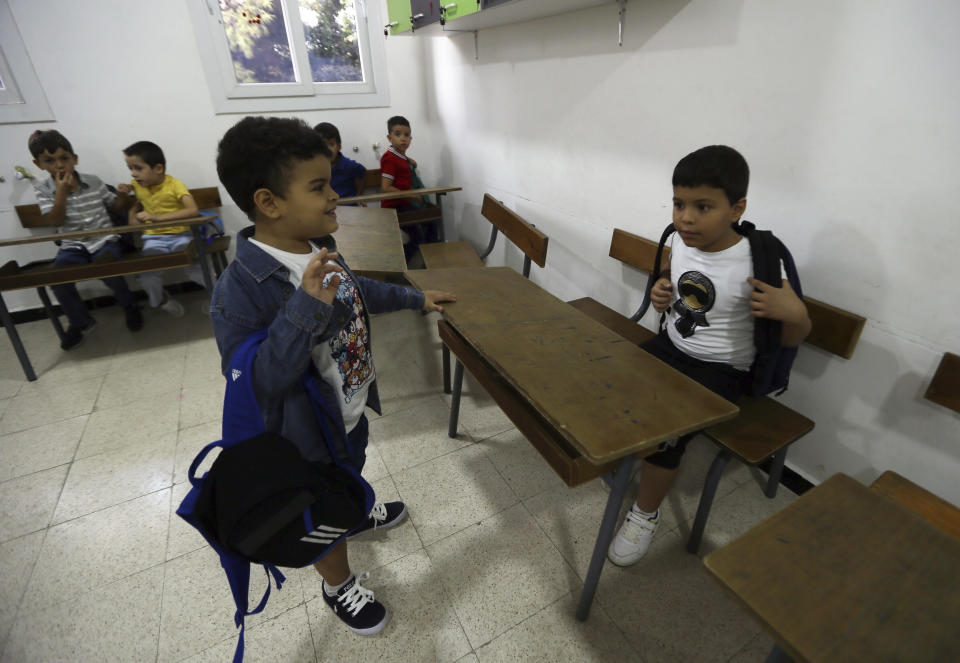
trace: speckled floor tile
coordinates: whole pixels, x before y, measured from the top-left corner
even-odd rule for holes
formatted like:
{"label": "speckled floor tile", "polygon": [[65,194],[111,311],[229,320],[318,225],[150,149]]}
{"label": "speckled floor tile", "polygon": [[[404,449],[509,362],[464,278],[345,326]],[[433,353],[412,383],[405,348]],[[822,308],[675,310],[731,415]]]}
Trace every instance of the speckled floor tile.
{"label": "speckled floor tile", "polygon": [[[476,440],[483,440],[514,428],[514,425],[497,404],[465,369],[458,422],[459,429],[468,433]],[[443,394],[444,402],[449,406],[453,395]],[[455,357],[451,357],[451,382],[455,364]]]}
{"label": "speckled floor tile", "polygon": [[53,381],[39,381],[24,384],[8,406],[0,422],[0,435],[28,429],[87,414],[92,411],[103,380],[101,376],[71,384],[64,384]]}
{"label": "speckled floor tile", "polygon": [[0,545],[0,623],[12,624],[39,553],[45,532],[39,531],[19,538],[8,541]]}
{"label": "speckled floor tile", "polygon": [[[179,430],[176,451],[174,475],[174,483],[188,482],[189,467],[197,455],[207,444],[220,440],[222,433],[222,425],[220,420],[210,422],[193,427]],[[213,449],[198,468],[197,474],[201,476],[208,470],[219,453],[219,449]]]}
{"label": "speckled floor tile", "polygon": [[564,482],[523,435],[514,428],[479,442],[478,446],[484,450],[497,469],[520,499],[526,499],[547,490],[567,487]]}
{"label": "speckled floor tile", "polygon": [[180,399],[179,391],[173,391],[159,396],[133,402],[113,408],[95,411],[90,417],[76,453],[76,458],[83,458],[119,448],[125,448],[151,442],[177,430]]}
{"label": "speckled floor tile", "polygon": [[167,561],[209,545],[200,533],[192,526],[175,513],[177,509],[191,487],[189,482],[175,484],[172,488],[168,537],[166,552]]}
{"label": "speckled floor tile", "polygon": [[[249,663],[315,663],[317,659],[308,621],[305,605],[300,605],[278,615],[274,618],[248,628],[245,632],[244,662]],[[203,651],[180,662],[181,663],[221,663],[232,660],[237,643],[237,637],[233,636]]]}
{"label": "speckled floor tile", "polygon": [[136,401],[158,396],[179,389],[182,383],[184,361],[182,349],[176,354],[166,352],[151,361],[145,360],[137,364],[122,362],[123,369],[115,365],[105,378],[96,405],[98,410],[108,409]]}
{"label": "speckled floor tile", "polygon": [[442,400],[434,395],[421,399],[414,407],[380,418],[372,419],[370,425],[370,438],[376,446],[387,470],[394,475],[401,471],[471,444],[473,439],[463,433],[456,438],[447,437],[447,423],[448,410]]}
{"label": "speckled floor tile", "polygon": [[88,414],[0,437],[0,481],[35,472],[67,463],[72,460],[87,421]]}
{"label": "speckled floor tile", "polygon": [[179,428],[189,428],[208,422],[220,422],[222,418],[225,388],[225,380],[218,374],[214,374],[211,378],[205,381],[198,381],[183,387],[181,394]]}
{"label": "speckled floor tile", "polygon": [[0,543],[48,527],[66,477],[69,465],[63,465],[9,480],[0,484]]}

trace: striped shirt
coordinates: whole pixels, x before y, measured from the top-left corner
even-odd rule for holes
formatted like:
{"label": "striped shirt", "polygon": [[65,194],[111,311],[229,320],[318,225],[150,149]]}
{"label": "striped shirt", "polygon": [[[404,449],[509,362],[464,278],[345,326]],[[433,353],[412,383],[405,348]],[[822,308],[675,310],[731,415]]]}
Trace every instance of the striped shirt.
{"label": "striped shirt", "polygon": [[[82,174],[77,172],[78,190],[67,195],[65,217],[59,232],[69,232],[112,227],[113,225],[107,210],[108,206],[112,205],[116,197],[97,176],[89,174]],[[118,239],[120,235],[114,234],[62,240],[62,248],[84,248],[91,253],[95,253],[107,243]],[[38,204],[43,215],[49,213],[53,208],[56,195],[56,184],[54,178],[49,178],[34,185]]]}

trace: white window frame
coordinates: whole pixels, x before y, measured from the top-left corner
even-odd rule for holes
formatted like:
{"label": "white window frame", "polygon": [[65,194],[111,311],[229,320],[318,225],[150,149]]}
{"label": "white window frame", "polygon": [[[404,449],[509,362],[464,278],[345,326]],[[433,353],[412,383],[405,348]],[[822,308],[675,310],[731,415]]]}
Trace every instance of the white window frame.
{"label": "white window frame", "polygon": [[0,74],[5,88],[0,91],[0,124],[51,121],[55,119],[33,67],[7,0],[0,0]]}
{"label": "white window frame", "polygon": [[365,81],[359,82],[313,83],[303,28],[299,13],[298,0],[282,0],[297,81],[290,83],[238,84],[224,29],[222,24],[217,0],[187,0],[203,65],[216,114],[317,110],[389,106],[386,55],[381,30],[380,2],[376,0],[357,0],[357,31]]}

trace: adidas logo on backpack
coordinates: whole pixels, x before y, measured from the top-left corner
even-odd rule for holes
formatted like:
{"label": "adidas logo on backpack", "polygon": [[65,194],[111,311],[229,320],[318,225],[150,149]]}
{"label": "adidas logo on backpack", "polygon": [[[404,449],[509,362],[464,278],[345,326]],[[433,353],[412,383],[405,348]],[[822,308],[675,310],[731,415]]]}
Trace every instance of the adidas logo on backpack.
{"label": "adidas logo on backpack", "polygon": [[232,369],[231,376],[232,374],[232,379],[234,382],[241,377],[242,373],[243,372],[239,369],[234,368],[236,369]]}

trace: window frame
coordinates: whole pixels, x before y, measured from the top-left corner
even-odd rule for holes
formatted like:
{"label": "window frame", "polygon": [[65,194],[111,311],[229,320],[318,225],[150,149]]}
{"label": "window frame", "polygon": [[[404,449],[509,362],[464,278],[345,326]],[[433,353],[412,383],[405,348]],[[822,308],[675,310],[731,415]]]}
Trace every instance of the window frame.
{"label": "window frame", "polygon": [[378,0],[355,0],[357,15],[357,32],[365,81],[360,82],[313,83],[298,0],[281,0],[297,82],[287,83],[237,84],[225,31],[222,24],[217,0],[187,0],[214,109],[217,114],[317,110],[389,106],[386,52],[380,33],[381,18]]}
{"label": "window frame", "polygon": [[56,121],[45,95],[21,36],[18,27],[7,0],[0,0],[0,77],[3,81],[5,88],[0,91],[0,124]]}

